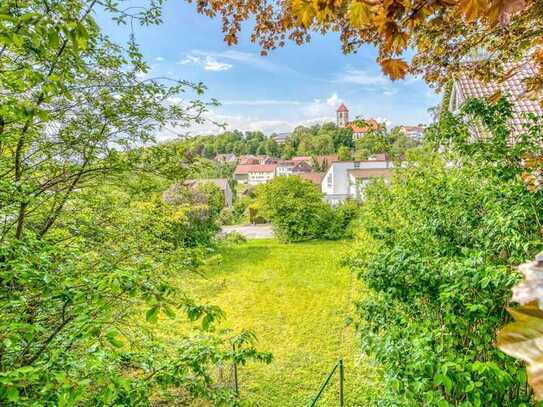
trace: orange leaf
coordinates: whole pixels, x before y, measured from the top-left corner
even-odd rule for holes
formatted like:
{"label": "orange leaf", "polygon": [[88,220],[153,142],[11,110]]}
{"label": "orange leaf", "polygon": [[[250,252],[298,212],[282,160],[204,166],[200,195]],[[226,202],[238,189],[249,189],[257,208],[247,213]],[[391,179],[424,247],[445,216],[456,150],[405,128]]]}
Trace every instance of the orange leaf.
{"label": "orange leaf", "polygon": [[526,0],[494,0],[491,5],[488,11],[488,19],[491,26],[495,26],[499,24],[503,25],[507,25],[510,21],[513,16],[524,9],[527,5]]}
{"label": "orange leaf", "polygon": [[402,79],[404,78],[408,71],[409,66],[404,60],[395,58],[386,58],[379,61],[382,67],[384,73],[388,76],[393,80]]}
{"label": "orange leaf", "polygon": [[470,22],[485,16],[488,8],[488,4],[487,0],[461,0],[458,4],[458,8],[467,21]]}

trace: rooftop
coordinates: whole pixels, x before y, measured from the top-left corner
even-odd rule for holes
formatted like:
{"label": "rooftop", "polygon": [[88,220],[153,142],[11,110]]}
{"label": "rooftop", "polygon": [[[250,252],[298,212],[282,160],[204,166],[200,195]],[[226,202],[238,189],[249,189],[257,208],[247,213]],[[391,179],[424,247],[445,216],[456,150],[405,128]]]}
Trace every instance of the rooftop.
{"label": "rooftop", "polygon": [[273,172],[276,170],[277,164],[261,164],[263,165],[255,164],[241,164],[236,167],[236,168],[234,173],[240,175],[247,174],[255,172]]}

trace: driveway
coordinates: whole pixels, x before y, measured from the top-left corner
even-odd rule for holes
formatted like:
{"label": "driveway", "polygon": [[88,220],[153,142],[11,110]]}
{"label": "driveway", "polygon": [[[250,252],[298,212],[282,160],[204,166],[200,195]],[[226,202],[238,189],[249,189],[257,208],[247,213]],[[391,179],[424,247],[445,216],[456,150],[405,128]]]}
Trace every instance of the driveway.
{"label": "driveway", "polygon": [[243,235],[248,239],[268,239],[274,237],[272,227],[270,224],[263,224],[259,225],[240,225],[224,226],[221,231],[221,234],[227,234],[233,232],[237,232]]}

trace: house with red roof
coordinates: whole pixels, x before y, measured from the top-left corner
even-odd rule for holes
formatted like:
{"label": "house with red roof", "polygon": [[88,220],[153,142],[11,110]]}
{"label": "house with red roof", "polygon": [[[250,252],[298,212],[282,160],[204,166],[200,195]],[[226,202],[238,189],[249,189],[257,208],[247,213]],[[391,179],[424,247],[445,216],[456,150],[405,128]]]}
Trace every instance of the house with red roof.
{"label": "house with red roof", "polygon": [[357,140],[361,138],[369,132],[381,129],[383,125],[379,123],[374,119],[361,120],[349,121],[349,111],[345,104],[341,103],[336,112],[336,121],[337,127],[342,128],[350,128],[353,133],[353,139]]}
{"label": "house with red roof", "polygon": [[256,185],[268,182],[276,176],[277,164],[238,164],[234,172],[234,179],[242,183],[246,183],[250,185]]}

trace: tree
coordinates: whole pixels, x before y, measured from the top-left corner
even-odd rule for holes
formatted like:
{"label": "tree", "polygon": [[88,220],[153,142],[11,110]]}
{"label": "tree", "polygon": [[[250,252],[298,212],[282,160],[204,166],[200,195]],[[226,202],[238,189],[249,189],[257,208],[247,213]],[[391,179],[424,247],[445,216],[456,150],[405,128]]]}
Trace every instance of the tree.
{"label": "tree", "polygon": [[[520,57],[541,42],[543,25],[542,10],[538,1],[532,0],[500,1],[496,0],[428,1],[416,1],[350,0],[343,2],[324,2],[316,0],[290,0],[285,2],[270,0],[257,0],[247,3],[241,3],[234,1],[204,0],[197,3],[197,10],[201,13],[213,17],[219,15],[223,20],[224,39],[229,45],[237,43],[243,21],[254,19],[256,23],[251,37],[252,41],[260,43],[263,55],[291,40],[299,45],[310,41],[312,32],[338,32],[344,53],[354,52],[364,44],[374,44],[379,50],[377,60],[386,74],[393,79],[403,78],[408,72],[421,73],[428,82],[441,86],[461,71],[487,78],[495,74],[509,75],[504,70],[504,64]],[[539,76],[528,80],[531,90],[540,93],[543,88],[543,79]],[[414,48],[417,52],[409,63],[401,56],[408,47]],[[543,52],[536,51],[531,57],[540,67],[543,63]]]}
{"label": "tree", "polygon": [[[212,234],[216,215],[211,199],[175,207],[163,201],[161,194],[167,184],[185,179],[192,169],[184,148],[177,145],[148,147],[162,126],[184,126],[199,122],[207,104],[201,100],[204,85],[181,81],[141,80],[148,70],[133,36],[125,48],[111,42],[100,30],[92,16],[99,3],[118,20],[151,25],[160,21],[160,1],[151,2],[149,8],[132,15],[117,9],[113,1],[75,0],[20,1],[4,0],[0,7],[0,182],[0,335],[3,339],[0,348],[0,405],[146,405],[161,392],[181,388],[188,398],[233,403],[234,392],[214,386],[210,371],[217,360],[264,356],[252,351],[250,334],[238,340],[247,345],[233,353],[228,339],[204,333],[223,313],[215,307],[199,305],[172,285],[171,277],[196,268],[203,261],[194,239]],[[169,346],[158,339],[153,327],[160,316],[174,318],[177,312],[204,329],[201,339],[174,338]],[[171,102],[182,95],[189,95],[182,105]]]}
{"label": "tree", "polygon": [[351,161],[352,159],[352,155],[350,150],[345,146],[340,146],[340,147],[338,150],[338,157],[340,161]]}
{"label": "tree", "polygon": [[272,222],[275,232],[279,238],[288,241],[299,241],[317,238],[321,233],[324,218],[329,207],[322,200],[321,192],[311,183],[293,175],[286,177],[276,177],[272,181],[257,188],[257,204],[260,214]]}

